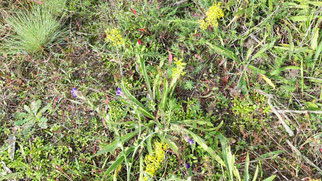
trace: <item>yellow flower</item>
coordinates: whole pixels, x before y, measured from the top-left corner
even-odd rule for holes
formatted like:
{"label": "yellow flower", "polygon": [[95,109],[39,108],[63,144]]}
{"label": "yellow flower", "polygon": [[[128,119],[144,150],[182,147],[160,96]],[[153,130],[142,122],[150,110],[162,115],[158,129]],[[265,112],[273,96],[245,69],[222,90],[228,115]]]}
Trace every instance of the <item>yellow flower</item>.
{"label": "yellow flower", "polygon": [[208,24],[208,23],[203,20],[199,20],[200,27],[202,30],[206,30],[209,25]]}
{"label": "yellow flower", "polygon": [[217,4],[214,4],[207,10],[206,15],[206,19],[204,20],[199,20],[200,28],[204,30],[209,26],[217,27],[218,25],[218,19],[222,18],[225,15],[220,7],[220,3]]}
{"label": "yellow flower", "polygon": [[[146,167],[145,172],[151,177],[155,176],[156,171],[158,170],[161,165],[161,164],[164,160],[165,154],[165,150],[167,149],[167,145],[163,143],[157,142],[155,142],[154,145],[154,149],[153,153],[150,154],[145,156],[145,163]],[[148,180],[149,177],[144,177],[144,180]]]}
{"label": "yellow flower", "polygon": [[177,65],[173,68],[172,69],[172,78],[173,80],[177,80],[180,76],[185,74],[184,70],[186,63],[183,63],[182,59],[178,60],[179,59],[175,57],[174,59],[174,63]]}
{"label": "yellow flower", "polygon": [[115,46],[123,45],[124,44],[124,40],[122,36],[118,30],[117,28],[112,28],[114,29],[107,29],[106,32],[106,36],[105,41],[113,43],[114,47]]}

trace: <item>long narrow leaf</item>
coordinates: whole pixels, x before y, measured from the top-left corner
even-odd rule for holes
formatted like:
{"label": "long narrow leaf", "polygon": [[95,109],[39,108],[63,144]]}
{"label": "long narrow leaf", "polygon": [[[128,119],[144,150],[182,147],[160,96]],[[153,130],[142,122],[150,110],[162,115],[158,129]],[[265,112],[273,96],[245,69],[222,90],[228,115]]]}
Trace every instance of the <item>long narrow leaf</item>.
{"label": "long narrow leaf", "polygon": [[249,154],[247,152],[246,161],[244,173],[244,181],[249,181],[250,178],[249,173],[249,166],[250,162],[249,158]]}
{"label": "long narrow leaf", "polygon": [[[143,60],[142,56],[138,56],[138,61],[140,65],[141,71],[145,80],[145,81],[147,85],[150,96],[151,97],[153,96],[152,93],[151,85],[149,76],[148,76],[146,68],[144,58]],[[152,99],[151,100],[152,102]]]}
{"label": "long narrow leaf", "polygon": [[258,176],[259,170],[259,166],[257,164],[254,176],[252,181],[256,181],[256,180]]}
{"label": "long narrow leaf", "polygon": [[139,111],[140,111],[146,116],[152,119],[154,119],[154,117],[150,112],[146,110],[142,104],[142,103],[139,102],[129,91],[124,84],[124,82],[122,82],[121,85],[122,91],[125,95],[128,100],[126,101],[129,101],[135,105],[135,107],[136,105]]}
{"label": "long narrow leaf", "polygon": [[165,105],[167,100],[168,94],[168,83],[166,79],[164,81],[164,85],[162,97],[160,98],[162,98],[161,101],[160,106],[160,110],[164,110],[165,109]]}
{"label": "long narrow leaf", "polygon": [[263,180],[264,181],[273,181],[275,179],[276,175],[273,175]]}
{"label": "long narrow leaf", "polygon": [[172,124],[172,128],[179,131],[185,132],[185,133],[190,135],[193,139],[195,141],[207,152],[220,164],[223,166],[225,166],[225,164],[224,162],[220,157],[213,149],[209,147],[203,139],[194,133],[189,130],[188,130],[184,128],[174,124],[173,126]]}
{"label": "long narrow leaf", "polygon": [[269,49],[271,49],[274,45],[276,40],[273,41],[269,44],[265,46],[256,53],[251,59],[251,60],[255,60],[254,59],[259,57],[265,52]]}
{"label": "long narrow leaf", "polygon": [[[110,152],[112,152],[117,148],[119,144],[122,144],[127,141],[134,137],[134,136],[138,134],[139,130],[136,130],[123,136],[119,139],[114,141],[106,146],[101,150],[97,152],[94,156],[98,156],[108,152],[112,153]],[[144,129],[144,127],[141,128]]]}
{"label": "long narrow leaf", "polygon": [[134,147],[131,147],[129,148],[123,152],[119,153],[119,155],[110,167],[107,169],[105,174],[108,174],[115,170],[117,168],[118,168],[119,165],[122,164],[123,160],[124,162],[125,157],[127,157],[134,149]]}
{"label": "long narrow leaf", "polygon": [[214,50],[217,54],[221,55],[227,58],[229,58],[237,62],[238,63],[240,63],[240,61],[234,52],[231,51],[221,46],[215,45],[212,44],[208,42],[207,44],[208,44],[210,48]]}

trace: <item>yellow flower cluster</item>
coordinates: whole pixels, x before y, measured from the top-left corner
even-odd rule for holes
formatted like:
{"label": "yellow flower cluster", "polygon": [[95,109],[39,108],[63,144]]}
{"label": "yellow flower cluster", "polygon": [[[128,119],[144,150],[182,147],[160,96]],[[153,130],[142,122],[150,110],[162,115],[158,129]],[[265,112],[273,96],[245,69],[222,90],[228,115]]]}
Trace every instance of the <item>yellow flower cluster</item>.
{"label": "yellow flower cluster", "polygon": [[224,16],[224,14],[221,8],[220,7],[220,3],[217,4],[214,4],[207,10],[206,15],[206,19],[204,20],[199,20],[199,24],[201,29],[205,30],[209,26],[217,27],[218,25],[218,21],[216,21]]}
{"label": "yellow flower cluster", "polygon": [[[159,169],[160,165],[164,160],[165,154],[165,150],[167,149],[167,145],[163,143],[157,142],[155,142],[154,145],[154,149],[153,153],[150,154],[145,156],[145,162],[146,168],[145,172],[149,174],[150,178],[151,177],[155,176],[155,172]],[[145,180],[148,180],[148,177],[144,177]]]}
{"label": "yellow flower cluster", "polygon": [[114,29],[107,29],[106,32],[106,36],[105,41],[113,43],[114,47],[115,46],[123,45],[124,44],[124,40],[122,36],[118,30],[117,28],[112,28]]}
{"label": "yellow flower cluster", "polygon": [[172,76],[173,80],[177,80],[180,76],[185,74],[184,70],[186,63],[183,63],[182,59],[178,60],[179,59],[175,57],[174,60],[174,64],[175,62],[176,66],[172,68]]}

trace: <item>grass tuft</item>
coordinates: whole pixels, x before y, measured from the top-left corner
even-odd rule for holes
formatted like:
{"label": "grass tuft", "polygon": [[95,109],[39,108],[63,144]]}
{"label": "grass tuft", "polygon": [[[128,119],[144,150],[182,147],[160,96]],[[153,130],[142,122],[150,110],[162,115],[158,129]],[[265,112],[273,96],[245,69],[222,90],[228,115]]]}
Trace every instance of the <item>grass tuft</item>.
{"label": "grass tuft", "polygon": [[60,27],[60,21],[53,15],[51,10],[46,8],[41,8],[41,6],[35,6],[30,12],[22,11],[16,13],[16,14],[8,16],[6,20],[7,22],[12,28],[15,33],[7,40],[7,53],[12,54],[10,53],[26,52],[32,54],[43,51],[45,47],[50,47],[54,41],[58,39],[61,34]]}

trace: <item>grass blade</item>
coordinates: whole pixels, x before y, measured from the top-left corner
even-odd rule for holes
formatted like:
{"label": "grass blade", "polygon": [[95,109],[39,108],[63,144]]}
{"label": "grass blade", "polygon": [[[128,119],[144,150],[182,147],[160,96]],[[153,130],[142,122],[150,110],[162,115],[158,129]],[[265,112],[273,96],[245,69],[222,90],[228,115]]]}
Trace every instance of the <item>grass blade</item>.
{"label": "grass blade", "polygon": [[[139,130],[136,130],[123,136],[121,138],[114,141],[106,146],[101,150],[96,153],[93,157],[96,156],[102,155],[102,154],[110,152],[110,153],[114,151],[118,146],[120,144],[122,144],[127,141],[134,137],[134,136],[138,134]],[[145,127],[141,128],[144,129],[144,128]]]}
{"label": "grass blade", "polygon": [[117,169],[120,164],[122,164],[123,160],[124,162],[125,157],[127,157],[134,149],[134,147],[131,147],[126,150],[120,153],[119,154],[119,155],[110,167],[107,169],[105,174],[109,174],[110,173],[116,169]]}
{"label": "grass blade", "polygon": [[249,166],[250,162],[249,158],[249,154],[247,152],[246,161],[244,173],[244,181],[249,181],[250,178],[249,173]]}
{"label": "grass blade", "polygon": [[193,139],[195,141],[207,152],[220,164],[223,166],[225,166],[225,164],[224,162],[216,152],[206,144],[205,140],[204,140],[200,137],[194,133],[189,130],[186,129],[177,125],[172,125],[173,129],[184,132],[187,134],[189,134]]}
{"label": "grass blade", "polygon": [[210,47],[213,50],[218,54],[223,56],[227,58],[229,58],[239,63],[240,63],[240,61],[234,52],[231,51],[221,46],[210,44],[212,43],[207,42],[207,43]]}
{"label": "grass blade", "polygon": [[273,175],[263,180],[264,181],[273,181],[275,179],[276,175]]}

